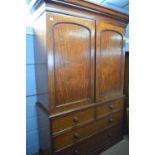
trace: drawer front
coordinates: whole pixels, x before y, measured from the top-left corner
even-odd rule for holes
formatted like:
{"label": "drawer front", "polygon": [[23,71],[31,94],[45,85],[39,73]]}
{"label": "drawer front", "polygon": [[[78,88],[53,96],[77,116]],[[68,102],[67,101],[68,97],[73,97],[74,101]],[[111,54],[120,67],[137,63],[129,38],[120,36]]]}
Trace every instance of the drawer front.
{"label": "drawer front", "polygon": [[[113,127],[109,129],[104,132],[99,134],[95,137],[93,138],[95,139],[91,139],[93,144],[93,140],[95,144],[90,147],[90,149],[88,149],[87,153],[84,154],[87,155],[93,155],[100,154],[98,153],[108,148],[107,146],[111,146],[109,145],[116,143],[117,141],[122,139],[122,124],[120,124],[118,125]],[[89,143],[90,145],[90,142]]]}
{"label": "drawer front", "polygon": [[96,135],[86,140],[81,143],[77,144],[74,149],[74,153],[76,149],[78,153],[80,154],[78,155],[90,155],[91,152],[95,152],[93,151],[100,149],[98,148],[103,148],[106,144],[110,144],[113,141],[118,138],[122,135],[122,125],[118,125],[116,126],[104,131],[104,132],[99,133]]}
{"label": "drawer front", "polygon": [[61,116],[54,118],[51,120],[52,126],[52,133],[54,133],[55,135],[55,133],[63,131],[73,127],[76,126],[90,122],[94,120],[94,108],[88,108],[90,109],[83,110],[76,112]]}
{"label": "drawer front", "polygon": [[111,102],[101,105],[97,106],[96,109],[96,117],[99,118],[103,117],[107,114],[111,112],[117,111],[118,110],[123,109],[124,104],[124,100],[122,99],[119,100]]}
{"label": "drawer front", "polygon": [[123,123],[122,122],[123,111],[118,111],[120,112],[113,113],[104,118],[100,119],[101,120],[96,120],[96,122],[90,124],[80,128],[75,129],[73,134],[75,141],[80,141],[80,140],[88,137],[96,133],[103,131],[104,129],[119,123]]}
{"label": "drawer front", "polygon": [[54,153],[57,155],[87,155],[85,154],[89,155],[91,153],[88,153],[96,150],[101,147],[102,147],[107,144],[108,144],[114,140],[118,138],[122,135],[122,128],[121,124],[118,125],[113,127],[104,131],[104,132],[99,133],[85,140],[70,147],[61,151]]}
{"label": "drawer front", "polygon": [[82,127],[77,128],[70,132],[65,133],[58,136],[54,137],[54,146],[55,150],[57,150],[65,147],[80,141],[83,139],[88,137],[96,133],[101,131],[105,128],[112,126],[121,122],[122,122],[122,119],[123,111],[118,111],[120,112],[113,113],[108,116],[93,123],[91,123]]}
{"label": "drawer front", "polygon": [[74,144],[75,139],[74,138],[74,133],[72,132],[68,132],[65,134],[63,134],[54,138],[53,139],[53,149],[56,151],[68,146],[72,144]]}

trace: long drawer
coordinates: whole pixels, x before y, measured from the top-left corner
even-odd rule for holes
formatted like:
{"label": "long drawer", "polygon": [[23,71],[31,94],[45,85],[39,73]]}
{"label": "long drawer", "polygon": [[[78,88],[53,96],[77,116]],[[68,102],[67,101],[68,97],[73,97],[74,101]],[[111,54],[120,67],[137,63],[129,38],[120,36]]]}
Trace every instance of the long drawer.
{"label": "long drawer", "polygon": [[122,133],[122,125],[120,124],[118,125],[113,127],[97,134],[83,141],[72,146],[67,148],[68,149],[64,149],[60,151],[55,152],[54,154],[57,155],[88,155],[91,153],[89,152],[94,152],[96,150],[100,148],[102,148],[108,144],[112,143],[115,139],[116,140],[121,137]]}
{"label": "long drawer", "polygon": [[104,129],[114,125],[122,122],[122,119],[123,111],[118,111],[120,112],[117,112],[110,114],[104,118],[94,121],[96,122],[90,123],[82,127],[76,128],[73,130],[69,132],[62,134],[58,136],[54,136],[53,138],[54,142],[54,149],[57,150],[64,148],[70,145],[80,141],[90,136],[103,130]]}
{"label": "long drawer", "polygon": [[105,104],[98,105],[96,108],[96,116],[97,118],[101,118],[105,116],[106,114],[116,111],[123,109],[124,105],[124,99],[117,99],[119,100],[112,101]]}
{"label": "long drawer", "polygon": [[92,121],[95,119],[94,114],[95,113],[94,108],[90,108],[83,110],[70,113],[66,115],[62,115],[55,118],[53,118],[51,119],[51,123],[52,131],[53,135],[57,133],[71,128],[75,126],[81,125]]}

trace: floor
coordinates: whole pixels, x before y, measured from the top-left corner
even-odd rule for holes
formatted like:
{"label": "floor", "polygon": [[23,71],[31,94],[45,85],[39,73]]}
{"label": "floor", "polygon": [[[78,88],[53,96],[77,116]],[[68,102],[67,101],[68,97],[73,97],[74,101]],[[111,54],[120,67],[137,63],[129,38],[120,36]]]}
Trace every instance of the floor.
{"label": "floor", "polygon": [[109,149],[99,155],[129,155],[129,137],[128,136],[124,136],[124,139],[118,143],[111,147]]}

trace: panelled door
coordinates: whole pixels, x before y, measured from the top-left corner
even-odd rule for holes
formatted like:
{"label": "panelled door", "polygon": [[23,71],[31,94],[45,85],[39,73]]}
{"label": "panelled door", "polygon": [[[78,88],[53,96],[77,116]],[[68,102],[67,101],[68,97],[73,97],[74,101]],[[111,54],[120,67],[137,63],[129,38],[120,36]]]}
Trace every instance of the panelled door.
{"label": "panelled door", "polygon": [[123,50],[124,44],[124,28],[105,23],[104,24],[102,21],[97,23],[97,38],[96,43],[97,41],[96,52],[96,102],[102,100],[106,100],[120,95],[123,94],[123,87],[124,67],[124,48]]}
{"label": "panelled door", "polygon": [[67,15],[55,13],[47,13],[47,46],[48,68],[49,90],[50,94],[51,112],[53,113],[68,110],[72,108],[76,108],[93,103],[94,97],[94,51],[95,23],[93,20]]}

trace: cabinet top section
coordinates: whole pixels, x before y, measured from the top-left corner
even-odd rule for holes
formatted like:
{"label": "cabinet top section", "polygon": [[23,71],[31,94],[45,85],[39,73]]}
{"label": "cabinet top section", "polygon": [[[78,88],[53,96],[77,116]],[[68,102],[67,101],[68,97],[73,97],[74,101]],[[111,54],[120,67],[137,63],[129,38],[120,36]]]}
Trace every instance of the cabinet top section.
{"label": "cabinet top section", "polygon": [[64,10],[67,10],[68,8],[72,8],[80,10],[84,11],[83,10],[97,14],[98,14],[111,18],[118,20],[120,20],[126,23],[130,22],[129,21],[129,17],[128,15],[111,9],[95,4],[90,2],[86,0],[32,0],[29,5],[29,10],[30,8],[31,13],[34,13],[41,5],[44,11],[49,9],[50,7],[52,8],[57,6],[59,7],[63,6],[67,8]]}

